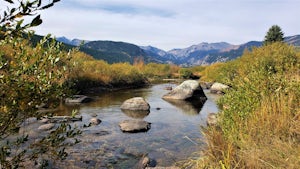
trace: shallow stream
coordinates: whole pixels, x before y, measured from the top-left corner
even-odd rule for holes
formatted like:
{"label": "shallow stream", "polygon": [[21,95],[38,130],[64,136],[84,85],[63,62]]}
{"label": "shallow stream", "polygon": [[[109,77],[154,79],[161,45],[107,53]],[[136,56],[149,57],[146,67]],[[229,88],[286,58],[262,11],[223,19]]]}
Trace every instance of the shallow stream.
{"label": "shallow stream", "polygon": [[[81,142],[66,150],[69,154],[65,162],[54,164],[61,168],[114,168],[123,169],[133,168],[141,158],[142,156],[147,154],[153,165],[162,166],[172,166],[176,161],[180,161],[197,155],[192,154],[203,148],[203,137],[200,130],[200,126],[206,126],[206,117],[208,113],[219,111],[215,103],[215,101],[219,96],[211,94],[206,90],[205,93],[208,99],[203,105],[184,102],[168,102],[162,99],[162,96],[167,93],[166,87],[174,87],[176,84],[159,84],[139,89],[131,89],[109,92],[94,96],[95,100],[92,102],[74,106],[65,106],[65,111],[59,114],[70,115],[72,109],[77,109],[79,114],[83,117],[82,121],[74,123],[79,127],[89,124],[89,120],[95,116],[103,121],[99,125],[82,128],[82,134],[79,138]],[[127,99],[134,97],[143,97],[151,105],[150,113],[144,117],[139,117],[146,121],[151,123],[151,128],[148,132],[136,133],[123,133],[120,129],[118,125],[122,120],[136,118],[131,114],[127,114],[120,109],[120,105]]]}

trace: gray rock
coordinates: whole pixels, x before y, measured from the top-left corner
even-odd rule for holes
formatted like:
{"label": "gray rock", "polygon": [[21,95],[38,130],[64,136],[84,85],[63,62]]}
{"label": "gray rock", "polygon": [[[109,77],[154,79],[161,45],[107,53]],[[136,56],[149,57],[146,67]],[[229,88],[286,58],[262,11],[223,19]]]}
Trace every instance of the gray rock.
{"label": "gray rock", "polygon": [[55,124],[53,123],[48,123],[50,124],[45,124],[40,126],[39,128],[38,126],[38,130],[47,131],[48,130],[52,130],[50,129],[54,128]]}
{"label": "gray rock", "polygon": [[167,90],[172,90],[172,87],[170,86],[168,86],[163,89]]}
{"label": "gray rock", "polygon": [[35,117],[29,117],[31,118],[27,118],[24,122],[26,124],[31,124],[37,122],[37,118]]}
{"label": "gray rock", "polygon": [[186,80],[178,86],[174,88],[171,92],[168,93],[163,96],[163,99],[169,99],[182,100],[186,100],[196,98],[194,99],[199,99],[201,98],[206,99],[206,97],[203,91],[203,90],[199,84],[198,81],[194,80]]}
{"label": "gray rock", "polygon": [[92,125],[97,125],[101,123],[101,120],[97,118],[92,118],[91,117],[90,122]]}
{"label": "gray rock", "polygon": [[73,95],[72,97],[68,98],[65,99],[65,102],[71,104],[86,103],[92,101],[92,98],[88,97],[89,96],[79,95]]}
{"label": "gray rock", "polygon": [[215,113],[209,113],[207,117],[207,121],[206,121],[208,126],[215,126],[216,125],[218,121],[217,114]]}
{"label": "gray rock", "polygon": [[130,99],[129,99],[124,102],[121,106],[121,109],[126,110],[150,110],[150,105],[146,102],[144,98],[140,97],[135,97]]}
{"label": "gray rock", "polygon": [[212,82],[200,82],[201,87],[204,89],[210,89],[213,84]]}
{"label": "gray rock", "polygon": [[73,116],[75,117],[71,116],[57,116],[47,117],[50,121],[51,122],[56,122],[54,123],[61,122],[67,122],[74,121],[72,122],[77,121],[82,121],[82,116],[78,115]]}
{"label": "gray rock", "polygon": [[44,123],[48,123],[49,121],[49,119],[48,118],[44,118],[42,119],[38,122]]}
{"label": "gray rock", "polygon": [[151,127],[151,123],[141,120],[132,119],[130,120],[125,120],[119,123],[120,129],[124,132],[133,132],[131,133],[139,132],[143,132],[148,131]]}
{"label": "gray rock", "polygon": [[215,83],[211,86],[210,91],[212,93],[223,94],[225,90],[229,88],[229,86],[221,83],[215,82],[217,83]]}
{"label": "gray rock", "polygon": [[137,164],[134,168],[135,169],[144,169],[148,166],[150,162],[150,158],[147,156],[143,156],[139,161]]}
{"label": "gray rock", "polygon": [[97,117],[97,115],[98,114],[95,113],[91,114],[91,117]]}

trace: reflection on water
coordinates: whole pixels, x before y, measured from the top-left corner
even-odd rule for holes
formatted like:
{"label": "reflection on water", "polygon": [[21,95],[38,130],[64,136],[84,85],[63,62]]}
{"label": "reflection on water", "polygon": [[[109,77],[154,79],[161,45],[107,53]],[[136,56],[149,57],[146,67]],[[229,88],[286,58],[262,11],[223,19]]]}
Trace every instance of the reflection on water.
{"label": "reflection on water", "polygon": [[149,115],[150,111],[144,110],[129,110],[121,109],[121,111],[129,117],[140,119],[142,119]]}
{"label": "reflection on water", "polygon": [[[161,97],[168,92],[165,88],[167,86],[174,86],[174,84],[159,84],[140,89],[124,90],[106,93],[94,96],[96,101],[79,106],[67,107],[60,113],[68,115],[71,113],[71,109],[76,108],[83,117],[83,122],[74,122],[79,127],[89,123],[89,120],[95,115],[102,120],[101,124],[87,128],[82,128],[83,132],[80,138],[81,142],[68,150],[69,154],[68,159],[62,164],[57,163],[59,167],[64,168],[67,166],[71,168],[133,168],[143,154],[147,154],[150,158],[155,160],[158,166],[170,166],[175,162],[190,157],[192,153],[200,149],[203,139],[200,130],[200,125],[206,125],[205,119],[208,113],[219,111],[214,101],[215,96],[206,92],[208,99],[204,104],[204,102],[166,101]],[[122,133],[118,125],[124,119],[139,118],[151,123],[151,129],[145,133]],[[120,105],[126,100],[133,97],[143,97],[151,106],[150,112],[141,112],[137,113],[121,110]]]}
{"label": "reflection on water", "polygon": [[206,100],[196,100],[190,101],[169,99],[170,100],[165,100],[168,102],[180,109],[182,110],[182,112],[188,115],[198,115],[200,112]]}

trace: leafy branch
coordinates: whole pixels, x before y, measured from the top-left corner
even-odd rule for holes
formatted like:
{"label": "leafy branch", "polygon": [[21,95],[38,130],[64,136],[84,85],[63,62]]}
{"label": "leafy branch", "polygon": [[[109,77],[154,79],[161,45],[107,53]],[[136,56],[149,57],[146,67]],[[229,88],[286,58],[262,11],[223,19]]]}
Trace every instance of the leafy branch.
{"label": "leafy branch", "polygon": [[[53,0],[43,4],[42,0],[36,0],[32,1],[28,0],[29,1],[11,0],[2,0],[5,2],[10,6],[15,6],[10,8],[8,7],[4,10],[2,14],[0,14],[0,40],[2,40],[6,38],[6,37],[10,37],[21,36],[27,29],[32,27],[39,26],[42,22],[40,15],[37,15],[37,12],[51,7],[56,3],[60,1],[61,0]],[[36,16],[28,23],[24,23],[24,19],[22,18],[25,16]]]}

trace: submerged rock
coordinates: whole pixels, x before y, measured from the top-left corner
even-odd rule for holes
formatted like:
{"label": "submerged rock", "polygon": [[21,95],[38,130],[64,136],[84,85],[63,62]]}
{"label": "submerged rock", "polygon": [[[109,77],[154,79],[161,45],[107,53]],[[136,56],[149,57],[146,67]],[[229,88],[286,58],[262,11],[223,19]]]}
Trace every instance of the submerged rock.
{"label": "submerged rock", "polygon": [[130,99],[129,99],[124,102],[121,106],[121,109],[126,110],[150,110],[150,105],[146,102],[144,98],[140,97],[135,97]]}
{"label": "submerged rock", "polygon": [[92,125],[97,125],[101,123],[101,120],[97,118],[92,118],[91,117],[90,122]]}
{"label": "submerged rock", "polygon": [[49,119],[47,118],[43,118],[38,122],[44,123],[48,123],[49,121]]}
{"label": "submerged rock", "polygon": [[24,122],[26,125],[31,124],[37,122],[37,118],[35,117],[29,117],[31,118],[27,118]]}
{"label": "submerged rock", "polygon": [[151,123],[141,120],[132,119],[130,120],[125,120],[119,123],[120,129],[124,132],[132,132],[130,133],[143,132],[148,131],[151,127]]}
{"label": "submerged rock", "polygon": [[73,116],[75,117],[71,116],[58,116],[46,117],[44,118],[48,118],[50,122],[56,122],[54,123],[61,122],[69,122],[74,121],[72,122],[77,121],[82,121],[82,116],[78,115]]}
{"label": "submerged rock", "polygon": [[217,83],[215,83],[211,86],[210,91],[212,93],[222,94],[225,92],[223,91],[229,88],[229,86],[221,83],[215,82]]}
{"label": "submerged rock", "polygon": [[92,98],[88,97],[89,96],[79,95],[73,95],[72,97],[68,98],[65,99],[65,102],[71,104],[86,103],[92,101]]}
{"label": "submerged rock", "polygon": [[163,89],[167,90],[172,90],[172,87],[170,86],[168,86]]}
{"label": "submerged rock", "polygon": [[54,128],[55,124],[53,123],[48,123],[50,124],[45,124],[40,126],[39,128],[38,126],[38,130],[47,131],[48,130],[52,130],[50,129]]}
{"label": "submerged rock", "polygon": [[198,81],[194,80],[186,80],[178,86],[174,88],[171,92],[168,93],[163,96],[163,99],[168,99],[181,100],[198,99],[205,99],[206,101],[206,97],[203,91],[203,90],[199,84]]}
{"label": "submerged rock", "polygon": [[215,113],[209,113],[207,117],[207,121],[206,121],[208,126],[215,126],[216,125],[218,121],[217,114]]}
{"label": "submerged rock", "polygon": [[135,169],[145,169],[150,163],[150,159],[147,155],[142,157],[134,168]]}

